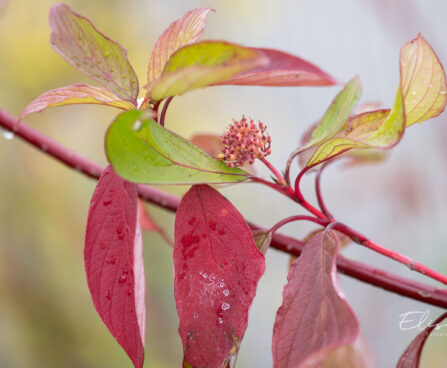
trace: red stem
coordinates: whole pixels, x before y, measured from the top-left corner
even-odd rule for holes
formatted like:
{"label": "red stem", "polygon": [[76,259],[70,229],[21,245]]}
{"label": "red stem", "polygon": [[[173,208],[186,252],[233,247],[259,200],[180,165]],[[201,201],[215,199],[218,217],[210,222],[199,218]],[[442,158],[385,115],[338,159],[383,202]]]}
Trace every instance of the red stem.
{"label": "red stem", "polygon": [[165,123],[165,119],[168,107],[174,96],[169,96],[164,103],[160,117],[159,124],[164,127]]}
{"label": "red stem", "polygon": [[[409,298],[447,309],[447,291],[440,289],[372,267],[363,263],[347,259],[339,255],[337,259],[337,267],[340,272],[370,284]],[[14,130],[18,120],[0,108],[0,127],[12,131],[19,137],[60,162],[90,177],[98,179],[103,169],[100,165],[94,163],[74,153],[28,126],[22,123]],[[139,195],[142,199],[171,211],[176,211],[180,202],[180,198],[146,185],[139,185]],[[271,247],[298,257],[305,244],[296,239],[280,234],[274,234]],[[253,224],[249,226],[254,230],[259,230],[263,228]]]}
{"label": "red stem", "polygon": [[333,216],[327,208],[323,198],[322,196],[321,187],[321,177],[323,170],[326,166],[326,164],[324,164],[318,171],[316,175],[315,182],[315,188],[317,199],[319,206],[322,211],[329,219],[333,219],[334,217]]}
{"label": "red stem", "polygon": [[280,228],[285,225],[292,222],[299,221],[310,221],[320,225],[324,227],[328,225],[328,220],[322,220],[314,217],[302,215],[298,215],[294,216],[288,217],[280,221],[270,228],[269,232],[273,234],[274,233]]}
{"label": "red stem", "polygon": [[382,246],[372,241],[360,233],[349,227],[341,223],[338,223],[332,227],[350,237],[353,241],[387,257],[392,259],[405,265],[414,271],[418,272],[438,281],[444,284],[447,284],[447,276],[444,275],[433,270],[418,262],[413,261],[412,259],[389,249]]}
{"label": "red stem", "polygon": [[264,158],[263,158],[259,160],[273,173],[277,180],[278,184],[283,185],[285,186],[286,184],[284,177],[282,176],[270,162]]}

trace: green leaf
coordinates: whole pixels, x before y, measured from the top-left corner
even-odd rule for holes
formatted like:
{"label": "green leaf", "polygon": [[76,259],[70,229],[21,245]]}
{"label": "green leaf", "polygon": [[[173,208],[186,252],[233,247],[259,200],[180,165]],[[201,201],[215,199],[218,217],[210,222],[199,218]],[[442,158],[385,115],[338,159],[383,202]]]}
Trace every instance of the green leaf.
{"label": "green leaf", "polygon": [[29,104],[22,112],[19,118],[20,121],[28,114],[40,112],[49,107],[55,107],[73,104],[100,104],[119,108],[125,110],[129,110],[134,108],[134,105],[130,101],[123,100],[108,90],[85,84],[74,84],[74,85],[63,87],[48,91],[43,94]]}
{"label": "green leaf", "polygon": [[165,66],[160,79],[151,84],[147,87],[152,100],[157,101],[172,96],[178,95],[194,89],[211,85],[215,83],[229,79],[239,73],[262,66],[269,61],[262,52],[234,44],[225,42],[211,41],[206,41],[186,46],[180,49],[173,54]]}
{"label": "green leaf", "polygon": [[361,90],[361,85],[358,77],[355,77],[347,83],[344,88],[340,91],[331,104],[320,122],[313,131],[309,141],[304,147],[309,147],[336,134],[341,129],[348,119],[360,96]]}
{"label": "green leaf", "polygon": [[66,61],[83,73],[96,81],[122,99],[130,101],[136,106],[139,88],[137,77],[128,60],[126,50],[118,43],[108,38],[94,27],[90,20],[72,11],[67,4],[56,4],[51,7],[50,14],[50,25],[51,31],[50,42],[55,51],[59,53]]}
{"label": "green leaf", "polygon": [[224,183],[231,182],[240,182],[246,180],[249,174],[243,170],[236,168],[231,168],[222,162],[214,158],[187,140],[157,124],[147,112],[132,110],[120,114],[114,121],[107,132],[105,144],[107,156],[115,171],[124,178],[130,181],[139,183],[162,184]]}
{"label": "green leaf", "polygon": [[443,111],[446,104],[446,86],[444,70],[432,48],[423,37],[419,36],[402,47],[400,58],[400,82],[392,110],[376,110],[354,116],[348,123],[346,128],[321,144],[307,163],[308,167],[316,165],[353,148],[370,148],[389,149],[396,145],[402,137],[406,127],[415,123],[424,121],[438,115]]}
{"label": "green leaf", "polygon": [[206,25],[206,20],[211,8],[198,8],[188,12],[181,18],[173,22],[163,33],[157,40],[152,52],[149,62],[147,79],[148,83],[152,83],[159,78],[166,63],[171,55],[176,51],[182,47],[193,43],[197,41],[203,32]]}

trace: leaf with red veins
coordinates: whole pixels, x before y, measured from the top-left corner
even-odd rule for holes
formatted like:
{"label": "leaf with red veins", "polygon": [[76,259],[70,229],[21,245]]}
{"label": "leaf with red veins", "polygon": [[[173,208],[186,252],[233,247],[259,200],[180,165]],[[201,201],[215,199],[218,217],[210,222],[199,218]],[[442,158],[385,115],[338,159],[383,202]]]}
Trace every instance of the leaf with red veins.
{"label": "leaf with red veins", "polygon": [[20,121],[27,115],[40,112],[49,107],[55,107],[76,104],[98,104],[115,107],[125,110],[129,110],[135,107],[131,102],[123,100],[108,90],[85,84],[76,84],[65,87],[63,87],[48,91],[44,93],[28,105],[22,112],[19,118]]}
{"label": "leaf with red veins", "polygon": [[84,257],[87,280],[95,307],[103,321],[111,333],[127,353],[136,368],[142,368],[144,359],[145,317],[145,280],[142,253],[142,238],[139,224],[137,203],[138,197],[136,184],[125,181],[115,173],[110,165],[101,176],[92,198],[88,216],[85,240]]}
{"label": "leaf with red veins", "polygon": [[444,110],[447,100],[447,94],[446,77],[443,67],[434,51],[428,42],[419,34],[417,38],[407,43],[401,50],[400,60],[402,96],[404,101],[406,118],[406,127],[416,123],[421,123],[424,121],[437,116]]}
{"label": "leaf with red veins", "polygon": [[179,331],[183,343],[184,353],[184,366],[193,367],[221,368],[236,354],[247,326],[249,308],[255,295],[258,282],[265,269],[265,258],[257,249],[249,228],[243,217],[231,203],[216,190],[207,185],[194,185],[183,198],[177,212],[175,223],[174,272],[174,290],[180,324]]}
{"label": "leaf with red veins", "polygon": [[149,62],[147,79],[148,85],[159,78],[167,61],[173,53],[182,47],[196,42],[202,34],[206,25],[207,16],[212,9],[207,7],[205,8],[199,8],[189,11],[181,18],[173,22],[163,33],[157,40],[151,55]]}
{"label": "leaf with red veins", "polygon": [[283,291],[283,303],[277,313],[273,334],[273,359],[275,368],[300,368],[316,366],[337,347],[352,343],[359,334],[358,323],[354,313],[341,295],[336,284],[336,267],[335,263],[338,247],[338,241],[333,231],[325,231],[317,234],[304,248],[298,259],[294,262],[288,275],[288,282]]}
{"label": "leaf with red veins", "polygon": [[50,14],[50,26],[51,30],[50,41],[52,47],[58,53],[69,63],[81,72],[99,83],[120,98],[132,102],[136,107],[139,88],[137,77],[127,58],[127,52],[121,45],[107,37],[94,27],[90,20],[76,13],[67,4],[56,4],[51,7]]}
{"label": "leaf with red veins", "polygon": [[247,85],[270,86],[324,86],[337,84],[337,81],[331,76],[316,66],[301,58],[279,50],[260,48],[252,48],[252,49],[265,54],[269,61],[266,65],[253,70],[246,71],[235,76],[228,80],[216,84],[221,85]]}
{"label": "leaf with red veins", "polygon": [[447,318],[447,313],[445,313],[442,315],[430,325],[417,335],[415,339],[412,341],[398,361],[396,368],[418,368],[422,351],[426,341],[428,337],[434,329],[441,328],[440,324],[443,320]]}

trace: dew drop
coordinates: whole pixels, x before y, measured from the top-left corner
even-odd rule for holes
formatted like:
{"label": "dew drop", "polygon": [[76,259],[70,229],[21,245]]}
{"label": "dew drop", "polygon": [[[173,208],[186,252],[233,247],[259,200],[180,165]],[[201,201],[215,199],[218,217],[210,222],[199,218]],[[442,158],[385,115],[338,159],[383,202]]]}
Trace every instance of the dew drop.
{"label": "dew drop", "polygon": [[203,273],[202,276],[204,279],[208,278],[208,274],[207,273]]}
{"label": "dew drop", "polygon": [[223,323],[223,318],[219,317],[218,318],[218,323],[221,324]]}
{"label": "dew drop", "polygon": [[222,310],[228,310],[230,308],[230,304],[229,304],[225,302],[221,304],[223,305],[221,306]]}
{"label": "dew drop", "polygon": [[202,275],[203,273],[202,269],[200,272],[199,270],[199,275]]}
{"label": "dew drop", "polygon": [[216,277],[212,272],[209,276],[209,279],[212,283],[215,279]]}
{"label": "dew drop", "polygon": [[223,294],[226,296],[228,296],[230,292],[228,289],[224,289],[226,290],[223,290]]}
{"label": "dew drop", "polygon": [[12,132],[8,130],[4,129],[2,129],[2,135],[5,139],[10,140],[12,140],[15,136],[16,135]]}
{"label": "dew drop", "polygon": [[139,131],[141,129],[142,125],[142,124],[141,120],[136,120],[132,125],[132,129],[135,131]]}
{"label": "dew drop", "polygon": [[199,317],[199,314],[195,312],[193,314],[193,318],[196,319]]}
{"label": "dew drop", "polygon": [[225,287],[225,283],[226,282],[222,281],[219,283],[219,287],[221,288]]}

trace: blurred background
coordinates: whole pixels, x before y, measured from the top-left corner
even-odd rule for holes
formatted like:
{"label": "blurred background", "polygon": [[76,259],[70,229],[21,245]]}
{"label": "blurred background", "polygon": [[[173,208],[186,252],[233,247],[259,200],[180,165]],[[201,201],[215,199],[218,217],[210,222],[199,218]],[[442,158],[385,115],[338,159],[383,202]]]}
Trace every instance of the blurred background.
{"label": "blurred background", "polygon": [[[87,210],[95,182],[65,167],[17,139],[7,140],[0,136],[0,368],[81,367],[131,367],[130,361],[101,322],[90,299],[84,275],[82,249]],[[101,31],[127,48],[130,60],[144,85],[148,57],[158,35],[173,21],[192,8],[210,6],[218,11],[211,14],[203,39],[223,39],[251,46],[273,47],[296,54],[314,63],[343,82],[356,75],[360,76],[363,87],[362,102],[377,102],[391,107],[398,82],[398,60],[400,47],[420,32],[431,43],[443,64],[447,65],[446,21],[447,4],[446,0],[312,0],[187,0],[66,0],[74,10],[90,18]],[[445,114],[422,125],[412,126],[385,163],[345,169],[340,163],[329,166],[323,178],[323,191],[330,210],[341,220],[380,243],[415,259],[443,273],[447,273],[447,159],[447,118]],[[303,132],[321,116],[340,87],[263,88],[226,86],[199,90],[174,99],[167,116],[166,125],[187,138],[198,132],[221,133],[232,118],[239,119],[243,113],[266,123],[273,140],[271,162],[282,169],[289,154],[296,147]],[[0,0],[0,107],[17,116],[28,103],[46,90],[88,80],[59,57],[49,46],[48,12],[52,1]],[[158,234],[146,233],[144,239],[144,254],[147,282],[147,320],[146,367],[179,367],[182,358],[181,343],[177,333],[178,322],[173,298],[171,249]],[[392,367],[417,332],[399,330],[399,315],[411,311],[428,311],[434,320],[441,310],[381,290],[341,275],[341,284],[360,320],[362,331],[374,355],[377,367]],[[25,118],[27,123],[70,148],[104,165],[103,135],[118,110],[99,106],[74,106],[53,109]],[[287,273],[289,257],[272,249],[267,256],[267,270],[261,281],[250,315],[249,326],[241,347],[238,367],[272,367],[271,346],[272,329]],[[303,212],[278,194],[253,184],[226,187],[222,191],[248,219],[270,227],[281,218]],[[343,253],[348,256],[439,287],[435,282],[356,245],[350,245]],[[447,335],[429,338],[423,354],[422,367],[445,367]],[[171,232],[174,215],[150,206],[151,214]],[[302,238],[312,227],[300,224],[287,226],[282,231]],[[310,175],[303,183],[303,190],[313,201],[313,179]],[[189,188],[178,186],[164,189],[180,195]],[[260,165],[257,172],[267,175]]]}

